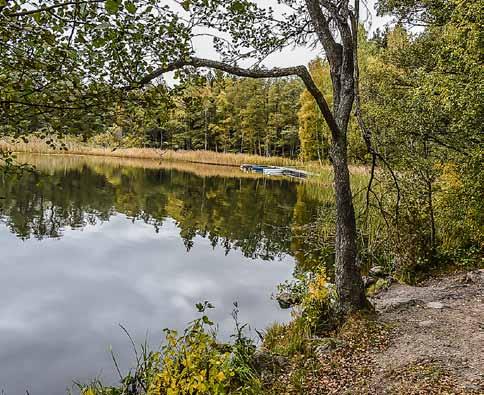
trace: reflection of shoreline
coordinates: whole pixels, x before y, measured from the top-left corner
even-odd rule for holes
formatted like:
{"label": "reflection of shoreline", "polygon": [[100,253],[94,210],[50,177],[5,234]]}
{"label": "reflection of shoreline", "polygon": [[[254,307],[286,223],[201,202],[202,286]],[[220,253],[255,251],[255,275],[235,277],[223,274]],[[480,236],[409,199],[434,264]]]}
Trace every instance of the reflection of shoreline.
{"label": "reflection of shoreline", "polygon": [[289,252],[294,209],[298,196],[298,189],[304,184],[281,178],[264,178],[256,174],[248,174],[236,169],[217,166],[196,166],[192,164],[169,163],[140,160],[119,160],[115,158],[101,158],[71,155],[67,156],[37,155],[19,155],[18,160],[37,166],[37,172],[24,174],[20,177],[12,173],[0,179],[0,195],[5,197],[0,203],[0,213],[10,231],[22,239],[60,238],[66,228],[83,228],[87,225],[110,220],[112,216],[122,212],[133,220],[139,219],[152,226],[156,232],[161,229],[163,221],[169,217],[176,221],[186,251],[193,247],[195,236],[201,236],[209,240],[213,246],[221,245],[227,254],[230,250],[240,249],[246,257],[258,257],[271,260]]}

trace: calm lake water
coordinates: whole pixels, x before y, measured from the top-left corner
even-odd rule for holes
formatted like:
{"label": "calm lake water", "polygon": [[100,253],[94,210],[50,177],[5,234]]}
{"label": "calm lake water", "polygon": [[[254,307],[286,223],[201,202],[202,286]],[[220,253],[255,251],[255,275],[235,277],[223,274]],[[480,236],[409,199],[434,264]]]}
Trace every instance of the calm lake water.
{"label": "calm lake water", "polygon": [[132,366],[134,358],[128,339],[119,326],[125,326],[137,342],[142,343],[148,335],[150,344],[159,345],[164,327],[179,329],[196,316],[195,303],[206,300],[216,305],[209,315],[218,323],[221,337],[228,337],[233,328],[231,314],[233,301],[240,303],[240,320],[261,331],[271,322],[288,320],[290,312],[280,309],[271,296],[278,283],[291,278],[297,260],[302,261],[305,241],[299,230],[314,219],[318,205],[305,184],[285,179],[267,179],[241,173],[238,169],[183,165],[159,165],[152,162],[69,156],[31,156],[22,159],[37,165],[37,173],[19,176],[0,174],[0,383],[6,394],[56,395],[65,393],[74,380],[84,382],[99,376],[107,383],[115,383],[116,377],[109,350],[111,346],[124,372]]}

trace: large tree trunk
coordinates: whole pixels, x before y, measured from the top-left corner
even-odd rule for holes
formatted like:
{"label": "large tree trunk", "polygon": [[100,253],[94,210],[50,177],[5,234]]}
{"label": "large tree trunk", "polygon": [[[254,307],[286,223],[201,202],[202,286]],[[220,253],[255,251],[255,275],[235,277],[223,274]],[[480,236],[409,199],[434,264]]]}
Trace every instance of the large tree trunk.
{"label": "large tree trunk", "polygon": [[355,215],[352,198],[347,158],[346,136],[342,136],[338,141],[333,141],[331,149],[331,155],[334,172],[334,182],[336,201],[336,229],[335,252],[335,279],[338,296],[338,306],[341,313],[345,315],[353,311],[365,308],[367,304],[364,287],[358,263],[357,244],[357,237]]}
{"label": "large tree trunk", "polygon": [[[355,81],[353,77],[352,60],[340,63],[336,73],[332,73],[334,92],[334,108],[335,120],[339,130],[338,134],[333,134],[331,149],[331,156],[334,173],[334,180],[336,207],[335,270],[335,279],[338,296],[338,307],[342,316],[354,311],[364,309],[369,305],[366,296],[358,260],[358,255],[356,221],[349,174],[347,148],[347,131],[354,100],[354,87]],[[345,62],[348,68],[344,70],[342,66]]]}
{"label": "large tree trunk", "polygon": [[[354,48],[357,33],[348,22],[351,14],[348,1],[340,2],[313,0],[304,0],[316,34],[325,51],[330,68],[333,90],[333,108],[332,115],[320,91],[312,86],[310,80],[305,85],[315,99],[331,131],[332,137],[331,156],[334,172],[334,178],[336,202],[336,232],[335,249],[336,285],[340,312],[345,316],[352,311],[363,309],[368,305],[361,275],[357,260],[357,241],[356,224],[350,184],[347,157],[347,142],[346,133],[355,95],[354,62]],[[336,27],[337,33],[332,30],[332,22]]]}

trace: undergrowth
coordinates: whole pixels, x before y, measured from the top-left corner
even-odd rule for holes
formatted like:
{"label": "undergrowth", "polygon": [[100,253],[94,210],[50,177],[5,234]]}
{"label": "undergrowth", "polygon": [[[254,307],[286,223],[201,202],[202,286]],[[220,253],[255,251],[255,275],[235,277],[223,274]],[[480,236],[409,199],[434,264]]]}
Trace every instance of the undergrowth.
{"label": "undergrowth", "polygon": [[239,394],[250,395],[260,394],[261,384],[257,373],[252,364],[253,356],[256,348],[252,340],[244,335],[245,326],[239,323],[237,318],[238,308],[236,304],[233,314],[236,324],[236,332],[232,337],[234,341],[227,343],[220,343],[217,338],[215,326],[205,313],[213,307],[209,302],[196,304],[201,316],[190,323],[182,334],[170,329],[165,329],[165,341],[160,351],[149,351],[145,344],[139,351],[135,346],[137,363],[136,367],[122,378],[119,386],[107,387],[97,380],[87,385],[80,385],[81,395],[164,395],[201,394]]}

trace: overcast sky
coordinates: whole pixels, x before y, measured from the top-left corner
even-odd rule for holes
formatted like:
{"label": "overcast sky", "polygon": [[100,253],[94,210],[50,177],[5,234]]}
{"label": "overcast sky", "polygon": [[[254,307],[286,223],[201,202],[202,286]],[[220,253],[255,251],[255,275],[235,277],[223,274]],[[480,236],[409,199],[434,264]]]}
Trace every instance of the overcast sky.
{"label": "overcast sky", "polygon": [[[314,49],[310,49],[306,47],[299,47],[294,49],[288,48],[280,52],[275,53],[266,59],[264,65],[268,67],[286,67],[310,63],[308,62],[321,54],[321,48]],[[382,18],[376,15],[375,4],[377,0],[365,0],[366,5],[361,4],[361,15],[360,19],[365,23],[365,27],[370,33],[390,22],[391,18],[386,17]],[[205,37],[200,37],[195,40],[195,48],[198,56],[213,59],[219,58],[212,46],[212,42],[211,38]],[[266,7],[271,6],[277,12],[282,12],[285,6],[278,5],[276,0],[255,0],[260,5]]]}
{"label": "overcast sky", "polygon": [[[269,68],[276,67],[287,67],[299,65],[306,65],[318,56],[323,56],[322,48],[311,49],[307,47],[298,47],[296,48],[287,48],[280,52],[273,53],[261,64]],[[378,0],[361,0],[360,7],[360,22],[364,23],[365,27],[371,34],[391,21],[391,17],[378,17],[376,14],[375,5]],[[193,39],[194,46],[197,56],[210,59],[220,59],[220,57],[214,49],[212,43],[212,37],[201,36]],[[278,4],[276,0],[255,0],[256,3],[263,7],[272,7],[276,13],[281,13],[288,9],[283,5]],[[174,73],[171,72],[164,75],[164,80],[170,86],[177,83],[174,77]],[[183,9],[173,0],[166,0],[166,3],[179,10],[180,14],[184,13]],[[240,66],[249,67],[254,63],[248,60],[245,62],[241,62]],[[203,33],[204,29],[199,32]]]}

